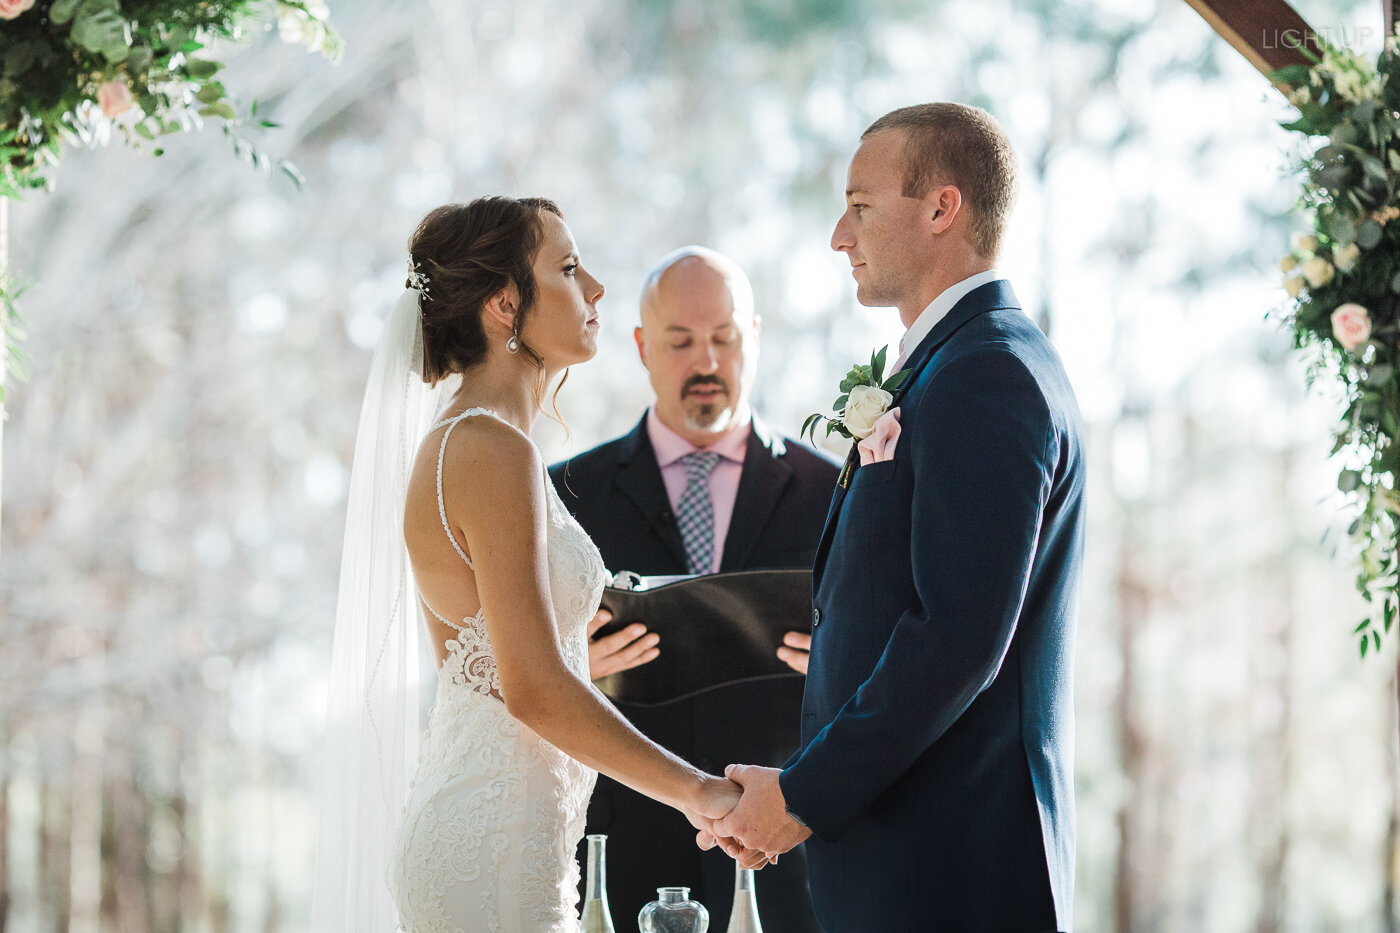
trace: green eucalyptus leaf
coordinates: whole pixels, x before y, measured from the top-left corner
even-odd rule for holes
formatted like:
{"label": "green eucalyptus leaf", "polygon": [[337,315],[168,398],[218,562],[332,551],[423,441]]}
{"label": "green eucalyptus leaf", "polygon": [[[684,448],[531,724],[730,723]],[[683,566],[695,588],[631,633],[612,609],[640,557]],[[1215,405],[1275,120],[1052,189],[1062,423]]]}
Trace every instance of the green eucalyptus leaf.
{"label": "green eucalyptus leaf", "polygon": [[134,74],[143,74],[148,71],[152,63],[152,51],[148,46],[138,45],[130,49],[127,61],[127,69]]}
{"label": "green eucalyptus leaf", "polygon": [[1371,618],[1365,618],[1355,628],[1352,634],[1357,634],[1368,628],[1371,624]]}
{"label": "green eucalyptus leaf", "polygon": [[1356,231],[1356,244],[1365,249],[1372,249],[1380,243],[1383,233],[1383,228],[1378,222],[1372,219],[1366,219]]}
{"label": "green eucalyptus leaf", "polygon": [[202,81],[211,78],[225,67],[223,63],[206,59],[188,58],[185,65],[187,74],[193,79]]}
{"label": "green eucalyptus leaf", "polygon": [[103,9],[89,15],[81,15],[73,21],[72,36],[74,42],[91,52],[100,53],[118,46],[129,47],[131,40],[129,23],[118,13],[109,9]]}
{"label": "green eucalyptus leaf", "polygon": [[1360,472],[1353,470],[1344,470],[1339,474],[1338,483],[1338,488],[1341,492],[1348,493],[1357,489],[1362,482],[1362,476]]}
{"label": "green eucalyptus leaf", "polygon": [[101,53],[108,62],[112,64],[118,64],[126,61],[130,54],[131,50],[128,44],[129,39],[125,41],[115,41],[101,49]]}
{"label": "green eucalyptus leaf", "polygon": [[27,71],[39,60],[43,45],[37,42],[22,42],[13,46],[5,53],[3,74],[7,78],[17,77]]}
{"label": "green eucalyptus leaf", "polygon": [[48,14],[51,22],[56,25],[63,25],[69,23],[83,0],[54,0]]}
{"label": "green eucalyptus leaf", "polygon": [[219,81],[210,81],[202,86],[196,94],[196,98],[201,102],[207,104],[212,104],[221,100],[225,97],[226,93],[225,87]]}
{"label": "green eucalyptus leaf", "polygon": [[831,409],[836,412],[842,412],[844,409],[849,399],[849,394],[843,394],[834,401]]}
{"label": "green eucalyptus leaf", "polygon": [[1357,240],[1357,230],[1351,218],[1344,214],[1338,213],[1331,216],[1328,225],[1328,235],[1341,246],[1349,245]]}
{"label": "green eucalyptus leaf", "polygon": [[1369,645],[1369,640],[1365,634],[1363,634],[1360,641],[1360,656],[1363,660],[1366,657]]}
{"label": "green eucalyptus leaf", "polygon": [[218,102],[206,106],[199,109],[198,113],[202,116],[210,117],[217,116],[229,121],[236,120],[236,113],[233,107],[226,103]]}
{"label": "green eucalyptus leaf", "polygon": [[137,134],[150,141],[155,140],[155,133],[143,122],[135,125],[134,129]]}

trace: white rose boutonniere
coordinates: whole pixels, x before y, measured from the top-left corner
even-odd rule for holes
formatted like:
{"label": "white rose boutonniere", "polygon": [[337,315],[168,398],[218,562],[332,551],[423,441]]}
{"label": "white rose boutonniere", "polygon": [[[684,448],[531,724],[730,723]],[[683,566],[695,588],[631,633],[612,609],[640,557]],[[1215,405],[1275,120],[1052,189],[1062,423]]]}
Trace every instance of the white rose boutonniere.
{"label": "white rose boutonniere", "polygon": [[[806,435],[816,444],[815,430],[821,421],[827,421],[826,434],[838,433],[852,440],[868,438],[875,429],[876,424],[889,408],[893,400],[893,394],[909,376],[910,370],[902,370],[887,377],[883,375],[888,347],[883,347],[873,354],[869,364],[856,364],[838,386],[842,394],[832,404],[833,416],[817,412],[806,419],[799,437]],[[840,481],[844,486],[849,479],[850,463],[842,471]]]}
{"label": "white rose boutonniere", "polygon": [[851,435],[860,439],[868,438],[873,431],[875,423],[888,409],[894,395],[885,389],[870,385],[856,385],[850,390],[846,404],[841,414],[842,422]]}

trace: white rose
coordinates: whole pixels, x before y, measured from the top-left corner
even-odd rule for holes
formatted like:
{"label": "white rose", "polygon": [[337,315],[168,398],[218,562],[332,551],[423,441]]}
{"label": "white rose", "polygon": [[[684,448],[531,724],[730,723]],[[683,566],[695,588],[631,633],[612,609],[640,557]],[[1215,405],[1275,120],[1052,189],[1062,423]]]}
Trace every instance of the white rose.
{"label": "white rose", "polygon": [[866,385],[853,387],[849,394],[846,406],[842,414],[842,420],[846,428],[856,437],[864,439],[872,433],[876,422],[887,409],[893,398],[891,393],[882,389]]}
{"label": "white rose", "polygon": [[1280,261],[1280,268],[1283,273],[1290,273],[1298,266],[1298,260],[1293,255],[1285,255]]}
{"label": "white rose", "polygon": [[1301,267],[1302,274],[1312,288],[1316,288],[1326,285],[1334,276],[1334,267],[1326,259],[1315,257],[1304,262]]}
{"label": "white rose", "polygon": [[1360,247],[1353,243],[1336,250],[1334,254],[1334,262],[1336,269],[1342,272],[1349,272],[1355,265],[1361,253]]}
{"label": "white rose", "polygon": [[1300,276],[1292,276],[1285,279],[1283,285],[1286,291],[1291,298],[1297,298],[1303,289],[1305,282]]}

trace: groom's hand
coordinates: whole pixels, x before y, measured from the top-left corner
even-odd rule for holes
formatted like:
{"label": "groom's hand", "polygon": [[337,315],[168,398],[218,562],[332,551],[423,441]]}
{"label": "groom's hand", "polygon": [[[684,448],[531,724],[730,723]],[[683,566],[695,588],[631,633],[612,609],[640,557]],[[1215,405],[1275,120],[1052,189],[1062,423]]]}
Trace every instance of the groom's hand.
{"label": "groom's hand", "polygon": [[803,675],[807,675],[811,638],[810,634],[794,631],[790,631],[784,634],[784,646],[777,649],[777,656],[794,670]]}
{"label": "groom's hand", "polygon": [[700,810],[683,807],[682,811],[690,823],[698,830],[697,843],[702,850],[708,850],[718,844],[745,869],[758,869],[771,862],[776,864],[776,856],[770,858],[765,852],[744,847],[736,839],[718,838],[714,830],[715,818],[728,813],[741,798],[741,791],[737,785],[723,779],[714,779],[712,786],[719,789],[717,796],[701,805]]}
{"label": "groom's hand", "polygon": [[[712,832],[723,841],[723,837],[729,837],[743,846],[776,855],[788,851],[809,837],[812,832],[788,815],[779,780],[780,769],[741,765],[730,765],[725,772],[726,777],[743,787],[743,798],[728,815],[715,821]],[[725,851],[734,854],[726,846]]]}
{"label": "groom's hand", "polygon": [[629,626],[618,632],[594,640],[593,636],[602,627],[612,620],[612,614],[607,609],[599,609],[588,626],[590,679],[593,680],[647,663],[659,656],[659,635],[647,632],[646,627],[639,623]]}

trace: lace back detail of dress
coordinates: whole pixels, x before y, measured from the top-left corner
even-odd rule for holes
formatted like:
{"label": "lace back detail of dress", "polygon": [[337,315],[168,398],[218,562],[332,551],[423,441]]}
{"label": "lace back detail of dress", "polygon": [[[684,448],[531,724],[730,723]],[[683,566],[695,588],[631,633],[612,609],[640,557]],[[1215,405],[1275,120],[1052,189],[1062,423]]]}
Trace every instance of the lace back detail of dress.
{"label": "lace back detail of dress", "polygon": [[[586,626],[596,608],[608,576],[595,545],[568,513],[550,481],[545,479],[549,531],[547,545],[552,600],[563,655],[570,669],[586,680],[588,672]],[[503,701],[499,672],[486,630],[483,610],[459,623],[448,619],[424,600],[424,606],[438,620],[458,634],[444,643],[447,653],[439,674],[445,683],[467,692]],[[469,569],[474,569],[470,558],[454,534],[448,519],[443,488],[443,468],[448,440],[456,425],[469,416],[486,415],[504,421],[496,412],[485,408],[472,408],[434,425],[430,432],[447,425],[439,449],[437,469],[437,498],[443,529],[450,543]]]}
{"label": "lace back detail of dress", "polygon": [[[447,618],[424,600],[423,604],[436,619],[456,632],[457,636],[443,643],[447,653],[440,672],[446,681],[459,688],[503,702],[499,673],[485,630],[484,610],[457,623]],[[428,433],[447,426],[440,444],[436,473],[437,502],[443,529],[453,548],[469,569],[474,570],[473,563],[451,529],[447,514],[443,489],[443,468],[448,441],[457,424],[471,416],[486,415],[502,420],[498,414],[487,408],[471,408],[451,418],[435,423]]]}

